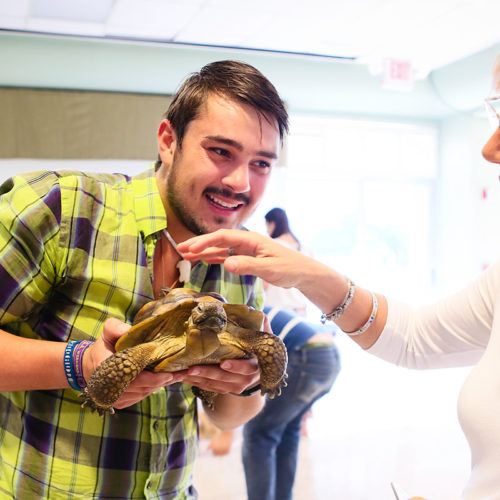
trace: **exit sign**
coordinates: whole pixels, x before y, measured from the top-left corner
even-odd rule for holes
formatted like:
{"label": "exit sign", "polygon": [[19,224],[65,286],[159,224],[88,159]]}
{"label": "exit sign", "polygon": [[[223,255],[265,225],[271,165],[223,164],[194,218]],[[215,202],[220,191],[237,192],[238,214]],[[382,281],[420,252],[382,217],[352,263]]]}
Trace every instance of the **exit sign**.
{"label": "exit sign", "polygon": [[407,60],[391,59],[384,60],[384,65],[382,83],[382,87],[394,90],[411,91],[413,87],[414,74],[411,62]]}

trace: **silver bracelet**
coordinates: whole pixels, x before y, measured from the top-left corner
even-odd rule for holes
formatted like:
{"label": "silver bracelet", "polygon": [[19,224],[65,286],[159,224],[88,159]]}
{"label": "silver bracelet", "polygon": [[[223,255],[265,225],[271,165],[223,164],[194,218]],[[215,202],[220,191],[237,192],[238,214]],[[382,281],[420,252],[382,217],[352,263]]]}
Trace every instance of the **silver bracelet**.
{"label": "silver bracelet", "polygon": [[378,301],[376,295],[372,292],[371,291],[372,301],[372,310],[369,318],[365,324],[359,329],[353,332],[343,332],[350,336],[356,336],[361,334],[365,332],[372,324],[376,317],[378,309]]}
{"label": "silver bracelet", "polygon": [[321,316],[321,323],[324,324],[327,320],[334,321],[340,317],[345,311],[351,303],[353,299],[355,291],[355,286],[354,281],[348,280],[348,289],[343,301],[339,306],[335,308],[332,312],[328,314],[324,313]]}

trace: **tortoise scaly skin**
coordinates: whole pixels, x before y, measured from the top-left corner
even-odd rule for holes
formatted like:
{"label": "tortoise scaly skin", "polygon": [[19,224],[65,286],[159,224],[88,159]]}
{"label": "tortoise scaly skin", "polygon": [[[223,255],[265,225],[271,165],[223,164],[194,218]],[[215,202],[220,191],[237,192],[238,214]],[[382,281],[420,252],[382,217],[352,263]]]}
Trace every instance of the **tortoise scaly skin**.
{"label": "tortoise scaly skin", "polygon": [[[220,294],[199,292],[180,288],[168,291],[158,300],[146,304],[137,314],[130,330],[117,341],[115,353],[100,364],[90,378],[82,396],[86,400],[81,404],[100,414],[114,413],[113,405],[139,373],[144,370],[171,372],[186,369],[194,365],[217,364],[226,359],[246,359],[256,355],[260,372],[261,394],[268,394],[271,398],[281,393],[281,387],[285,385],[287,357],[286,349],[281,339],[273,334],[261,331],[264,317],[263,313],[245,305],[228,304]],[[212,409],[216,393],[198,389],[195,393]]]}

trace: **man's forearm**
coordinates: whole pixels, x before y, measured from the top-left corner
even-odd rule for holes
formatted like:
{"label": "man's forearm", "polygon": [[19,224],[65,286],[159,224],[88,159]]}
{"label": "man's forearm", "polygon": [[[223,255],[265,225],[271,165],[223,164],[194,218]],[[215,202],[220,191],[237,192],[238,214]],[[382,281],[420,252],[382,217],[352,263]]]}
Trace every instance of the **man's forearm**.
{"label": "man's forearm", "polygon": [[66,343],[31,339],[20,337],[0,330],[0,390],[5,391],[57,389],[69,387],[64,370],[63,360]]}
{"label": "man's forearm", "polygon": [[265,402],[265,398],[260,395],[260,392],[248,397],[235,396],[230,394],[220,395],[216,398],[213,411],[205,407],[206,414],[214,424],[221,430],[228,430],[233,429],[247,422],[261,411]]}

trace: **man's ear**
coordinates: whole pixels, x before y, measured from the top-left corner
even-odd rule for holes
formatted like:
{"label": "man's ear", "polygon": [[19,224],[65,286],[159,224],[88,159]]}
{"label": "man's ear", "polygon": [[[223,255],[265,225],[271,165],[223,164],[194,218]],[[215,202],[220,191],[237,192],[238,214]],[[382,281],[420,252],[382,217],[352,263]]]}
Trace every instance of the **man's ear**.
{"label": "man's ear", "polygon": [[171,164],[172,160],[177,144],[177,137],[176,133],[168,119],[164,119],[160,124],[157,135],[158,145],[158,150],[162,163],[168,166]]}

